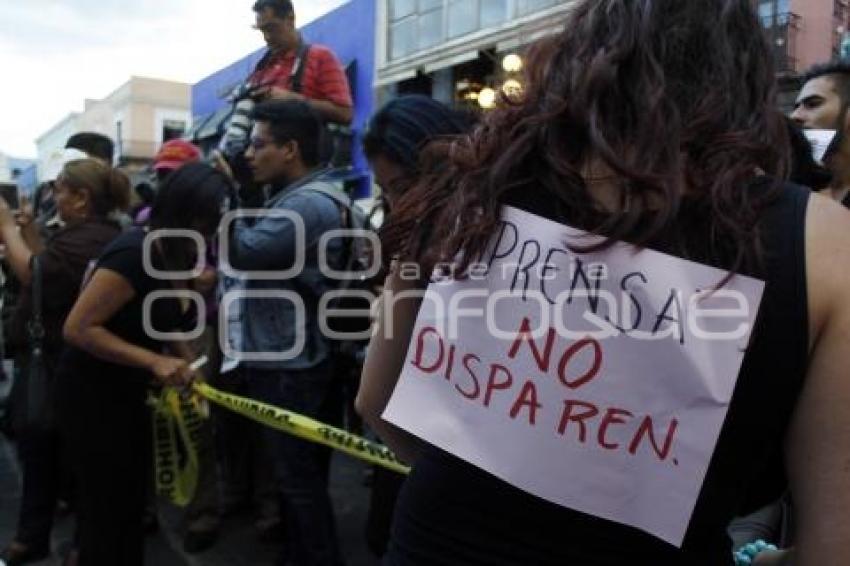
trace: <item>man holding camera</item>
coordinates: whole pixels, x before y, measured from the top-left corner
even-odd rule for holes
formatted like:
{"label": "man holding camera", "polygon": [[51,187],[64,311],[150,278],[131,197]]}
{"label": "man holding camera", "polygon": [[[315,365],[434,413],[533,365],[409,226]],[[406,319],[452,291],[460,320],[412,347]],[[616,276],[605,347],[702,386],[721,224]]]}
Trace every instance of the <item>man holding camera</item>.
{"label": "man holding camera", "polygon": [[[268,48],[247,80],[233,94],[234,110],[218,149],[228,164],[219,163],[220,169],[229,170],[241,186],[251,185],[250,174],[244,160],[244,150],[252,127],[251,112],[256,103],[274,100],[298,100],[306,102],[326,124],[348,126],[353,118],[353,105],[348,81],[341,65],[332,51],[326,46],[306,43],[296,29],[294,8],[290,0],[257,0],[253,7],[256,17],[255,28],[261,31]],[[324,146],[321,151],[326,154],[335,152],[331,147]],[[334,155],[323,155],[325,161],[333,160]]]}
{"label": "man holding camera", "polygon": [[[235,221],[229,239],[230,247],[225,261],[242,272],[246,292],[239,301],[242,314],[240,366],[251,397],[321,421],[334,420],[333,388],[334,378],[330,343],[320,330],[319,305],[322,294],[336,286],[320,270],[318,245],[325,233],[342,227],[341,210],[327,192],[334,187],[322,178],[326,170],[320,164],[321,121],[308,103],[294,100],[275,100],[258,104],[251,115],[255,123],[245,158],[256,182],[271,188],[263,213],[254,223],[243,217]],[[329,449],[265,427],[268,443],[273,447],[275,468],[287,533],[287,563],[292,565],[335,566],[340,564],[333,511],[328,491]],[[343,252],[339,237],[326,244],[329,265],[340,266]]]}
{"label": "man holding camera", "polygon": [[353,108],[348,81],[341,65],[331,50],[326,46],[315,44],[307,45],[296,28],[294,9],[290,0],[258,0],[253,7],[256,17],[256,29],[260,30],[269,49],[257,65],[248,82],[257,89],[255,97],[259,100],[304,100],[326,121],[344,125],[350,124],[353,117]]}

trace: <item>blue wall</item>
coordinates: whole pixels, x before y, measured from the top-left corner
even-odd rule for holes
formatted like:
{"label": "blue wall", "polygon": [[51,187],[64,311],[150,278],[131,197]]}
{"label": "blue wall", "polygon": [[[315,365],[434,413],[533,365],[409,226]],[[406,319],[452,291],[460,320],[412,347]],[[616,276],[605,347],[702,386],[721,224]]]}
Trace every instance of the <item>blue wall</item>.
{"label": "blue wall", "polygon": [[203,79],[192,87],[192,113],[195,118],[209,115],[229,103],[221,97],[222,91],[229,89],[244,81],[251,72],[265,50],[260,49],[255,52]]}
{"label": "blue wall", "polygon": [[[355,115],[353,123],[358,137],[355,143],[355,168],[365,174],[369,170],[361,150],[360,138],[373,109],[373,84],[375,60],[375,18],[376,0],[351,0],[345,4],[299,29],[307,42],[326,45],[333,50],[344,67],[356,59],[357,68],[354,89]],[[265,50],[260,49],[227,67],[200,81],[192,88],[192,112],[195,117],[207,115],[228,103],[220,97],[221,91],[242,81],[248,76]]]}
{"label": "blue wall", "polygon": [[27,195],[31,195],[38,183],[36,161],[29,159],[10,158],[8,160],[8,166],[10,170],[19,170],[19,175],[15,180],[23,194]]}

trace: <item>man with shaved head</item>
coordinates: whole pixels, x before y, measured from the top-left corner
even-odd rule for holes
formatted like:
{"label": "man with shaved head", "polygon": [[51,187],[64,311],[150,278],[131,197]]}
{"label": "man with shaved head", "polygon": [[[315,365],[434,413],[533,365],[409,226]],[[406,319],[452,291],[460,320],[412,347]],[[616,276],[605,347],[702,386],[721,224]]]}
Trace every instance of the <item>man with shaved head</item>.
{"label": "man with shaved head", "polygon": [[850,208],[850,123],[847,109],[850,105],[850,62],[840,61],[813,66],[805,75],[803,87],[797,98],[791,118],[804,129],[817,129],[836,130],[837,134],[824,159],[825,165],[832,171],[833,179],[829,187],[823,192]]}

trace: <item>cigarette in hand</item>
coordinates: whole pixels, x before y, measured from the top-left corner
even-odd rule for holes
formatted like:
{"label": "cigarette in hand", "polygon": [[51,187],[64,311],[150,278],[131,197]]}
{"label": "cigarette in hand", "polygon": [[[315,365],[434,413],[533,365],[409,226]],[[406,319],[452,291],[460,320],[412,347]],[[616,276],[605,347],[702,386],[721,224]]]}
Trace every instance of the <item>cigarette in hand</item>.
{"label": "cigarette in hand", "polygon": [[203,355],[190,364],[189,367],[192,371],[196,371],[208,363],[209,359],[206,355]]}

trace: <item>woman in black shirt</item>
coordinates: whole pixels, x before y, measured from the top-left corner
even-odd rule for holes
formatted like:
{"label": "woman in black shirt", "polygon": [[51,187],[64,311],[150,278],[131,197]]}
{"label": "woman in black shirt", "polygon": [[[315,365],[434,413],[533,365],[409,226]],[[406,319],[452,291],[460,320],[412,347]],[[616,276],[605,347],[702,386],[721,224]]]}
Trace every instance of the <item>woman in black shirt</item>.
{"label": "woman in black shirt", "polygon": [[[372,116],[363,139],[363,148],[372,170],[375,182],[380,188],[380,211],[385,222],[391,213],[393,202],[399,198],[414,184],[420,173],[420,161],[428,162],[422,155],[429,143],[450,139],[471,129],[473,122],[472,117],[458,112],[437,101],[422,95],[404,95],[390,101]],[[366,536],[370,548],[378,557],[385,553],[389,535],[389,529],[396,498],[405,476],[375,465],[369,512],[367,519]]]}
{"label": "woman in black shirt", "polygon": [[[62,394],[62,415],[73,451],[75,476],[79,486],[78,521],[80,563],[86,565],[143,564],[142,518],[150,460],[149,417],[145,401],[149,386],[154,382],[168,386],[186,386],[193,377],[187,352],[179,342],[170,343],[172,353],[164,353],[165,342],[158,333],[168,333],[185,329],[200,315],[187,307],[191,302],[175,297],[174,291],[188,291],[189,280],[166,280],[160,272],[190,272],[197,263],[199,250],[191,238],[156,235],[157,230],[189,230],[208,240],[216,232],[222,214],[229,206],[230,180],[206,164],[188,164],[171,175],[157,195],[147,228],[134,228],[114,241],[100,258],[92,275],[65,323],[64,336],[72,347],[67,351],[59,377]],[[166,292],[161,298],[146,300],[152,293]]]}
{"label": "woman in black shirt", "polygon": [[[413,466],[398,502],[386,564],[579,565],[706,565],[734,563],[726,528],[732,517],[775,499],[789,481],[799,527],[796,550],[757,557],[757,564],[838,565],[850,562],[850,473],[850,389],[846,380],[850,356],[845,340],[850,328],[850,247],[850,218],[842,208],[799,187],[778,182],[787,169],[787,134],[776,109],[771,51],[749,0],[581,0],[573,6],[562,33],[535,46],[527,56],[525,90],[520,100],[505,100],[471,136],[446,148],[450,168],[425,179],[398,201],[384,233],[387,254],[420,268],[425,278],[410,280],[397,268],[386,281],[387,301],[365,365],[357,406],[386,442]],[[761,307],[713,451],[705,454],[707,468],[695,501],[687,500],[690,517],[680,544],[672,544],[625,523],[583,512],[543,500],[469,463],[478,453],[454,455],[419,440],[381,419],[408,354],[420,301],[397,293],[425,287],[433,266],[449,262],[459,274],[489,251],[505,205],[603,237],[567,243],[572,253],[614,254],[612,244],[622,242],[765,281]],[[612,482],[578,496],[631,511],[640,485],[653,478],[634,477],[632,482]],[[562,457],[550,452],[535,459],[502,463],[551,482],[545,459]],[[587,486],[618,475],[613,461],[581,476]],[[666,359],[641,359],[647,372],[664,373]],[[480,336],[461,335],[458,350],[486,339],[483,321]],[[647,520],[665,512],[665,500],[656,507],[636,509]],[[459,427],[479,406],[451,418]],[[466,447],[483,431],[463,430]],[[660,406],[656,417],[689,408]],[[426,406],[422,414],[435,415],[448,407]],[[622,374],[623,392],[637,388]]]}

